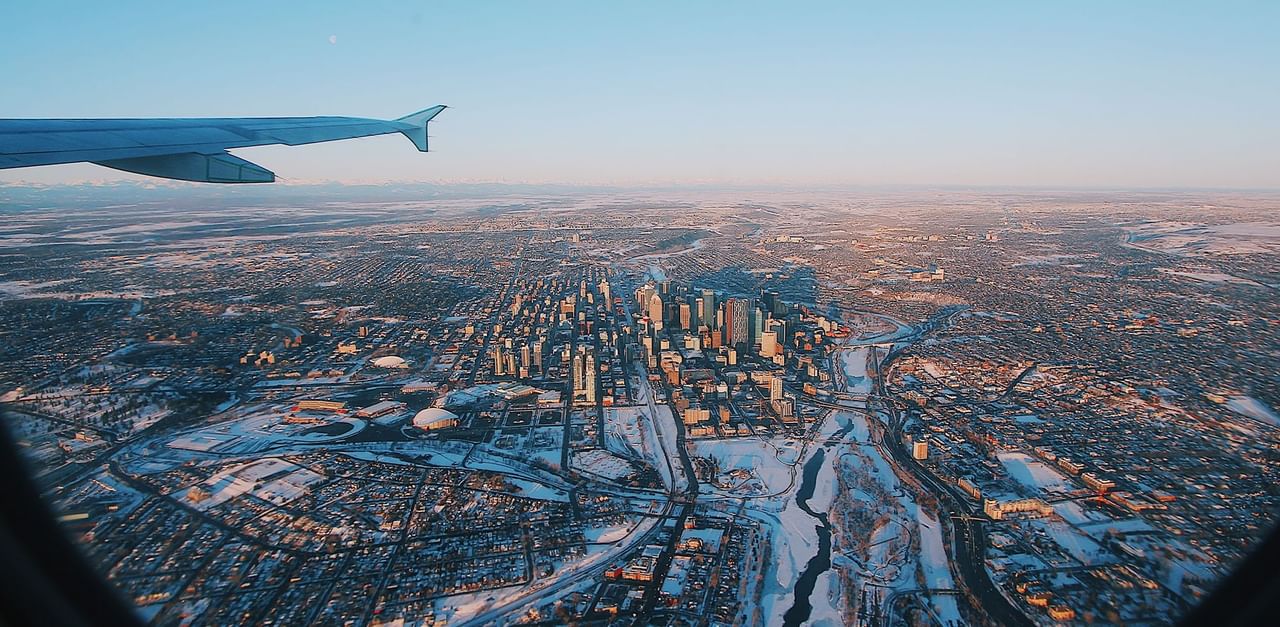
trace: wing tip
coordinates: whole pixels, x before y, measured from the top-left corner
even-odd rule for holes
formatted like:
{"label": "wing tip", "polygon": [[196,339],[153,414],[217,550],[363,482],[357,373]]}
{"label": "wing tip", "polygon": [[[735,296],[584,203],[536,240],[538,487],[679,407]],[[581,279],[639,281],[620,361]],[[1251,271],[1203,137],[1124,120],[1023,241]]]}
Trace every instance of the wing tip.
{"label": "wing tip", "polygon": [[447,105],[440,104],[410,114],[396,119],[395,121],[411,124],[424,124],[430,121],[446,108],[448,108]]}
{"label": "wing tip", "polygon": [[420,152],[428,152],[427,124],[448,106],[444,105],[436,105],[431,107],[397,119],[394,121],[402,124],[411,125],[411,128],[399,131],[406,137],[411,140]]}

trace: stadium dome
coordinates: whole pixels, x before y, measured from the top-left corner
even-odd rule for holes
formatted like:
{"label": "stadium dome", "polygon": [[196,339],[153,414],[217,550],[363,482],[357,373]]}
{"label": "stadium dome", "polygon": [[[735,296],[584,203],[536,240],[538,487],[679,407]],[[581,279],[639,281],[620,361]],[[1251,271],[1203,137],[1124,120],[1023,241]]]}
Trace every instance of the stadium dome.
{"label": "stadium dome", "polygon": [[398,356],[384,356],[373,360],[372,363],[375,367],[391,369],[396,368],[407,368],[407,365],[404,359]]}
{"label": "stadium dome", "polygon": [[413,417],[413,426],[427,431],[455,426],[458,424],[458,415],[443,409],[434,407],[421,410]]}

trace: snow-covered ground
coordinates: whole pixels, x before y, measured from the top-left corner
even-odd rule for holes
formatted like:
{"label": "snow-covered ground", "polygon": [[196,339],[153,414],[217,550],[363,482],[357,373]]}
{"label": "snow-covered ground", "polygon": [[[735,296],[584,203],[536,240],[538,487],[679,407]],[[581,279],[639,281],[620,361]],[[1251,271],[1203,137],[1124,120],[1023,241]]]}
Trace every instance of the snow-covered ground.
{"label": "snow-covered ground", "polygon": [[[916,509],[919,528],[920,546],[919,556],[920,566],[924,574],[925,586],[931,589],[952,589],[956,587],[951,573],[942,535],[941,523],[922,509]],[[955,597],[944,594],[932,595],[933,606],[944,624],[959,624],[962,620]]]}
{"label": "snow-covered ground", "polygon": [[537,482],[508,476],[505,480],[507,484],[517,489],[511,492],[516,495],[534,499],[565,502],[569,502],[569,495],[565,490]]}
{"label": "snow-covered ground", "polygon": [[572,451],[571,467],[578,472],[586,472],[610,480],[617,480],[632,474],[634,470],[628,461],[605,450],[593,449],[582,451]]}
{"label": "snow-covered ground", "polygon": [[690,455],[713,458],[718,462],[722,481],[731,486],[723,489],[709,483],[701,484],[702,489],[709,493],[716,493],[735,496],[781,495],[791,489],[792,479],[798,473],[794,466],[799,450],[795,443],[780,439],[770,440],[755,438],[739,438],[741,439],[688,441],[687,445]]}
{"label": "snow-covered ground", "polygon": [[595,527],[584,529],[583,534],[587,543],[614,543],[626,537],[636,526],[616,525],[617,526]]}
{"label": "snow-covered ground", "polygon": [[1011,477],[1028,488],[1038,493],[1064,493],[1070,491],[1073,487],[1067,478],[1049,466],[1025,453],[1017,452],[1006,452],[998,454],[999,459]]}
{"label": "snow-covered ground", "polygon": [[859,565],[861,577],[880,583],[897,581],[900,577],[903,553],[908,547],[910,530],[899,520],[893,519],[873,529],[868,540],[869,550],[864,564]]}
{"label": "snow-covered ground", "polygon": [[505,616],[517,616],[527,608],[537,606],[552,599],[562,597],[572,590],[595,586],[596,582],[592,577],[600,567],[606,566],[629,551],[659,523],[661,517],[643,517],[621,537],[606,529],[602,536],[613,533],[611,545],[593,545],[585,558],[564,565],[556,577],[539,579],[529,585],[504,588],[500,590],[487,590],[468,595],[456,595],[442,598],[436,602],[437,615],[452,624],[466,624],[472,620],[477,624],[488,624]]}
{"label": "snow-covered ground", "polygon": [[[633,261],[644,261],[662,259],[680,256],[702,249],[705,245],[704,238],[699,238],[691,243],[689,247],[682,248],[674,251],[661,253],[656,253],[638,256],[632,258]],[[665,280],[665,273],[661,279],[654,275],[655,280]],[[651,269],[655,266],[650,266]]]}
{"label": "snow-covered ground", "polygon": [[1270,407],[1265,403],[1253,397],[1240,395],[1229,398],[1227,402],[1227,407],[1236,412],[1274,426],[1280,426],[1280,416]]}
{"label": "snow-covered ground", "polygon": [[1207,255],[1228,255],[1270,253],[1280,249],[1280,224],[1260,222],[1213,225],[1164,220],[1152,220],[1124,228],[1129,234],[1127,245],[1139,249],[1186,256]]}
{"label": "snow-covered ground", "polygon": [[[713,447],[726,444],[736,453],[725,456],[743,463],[747,459],[757,469],[772,495],[749,502],[747,513],[763,523],[771,535],[773,564],[766,578],[761,604],[762,614],[768,624],[781,624],[784,615],[794,604],[795,582],[810,561],[818,552],[818,527],[820,523],[800,508],[796,501],[796,494],[802,483],[801,471],[825,441],[836,433],[842,426],[838,421],[828,418],[820,426],[812,444],[802,450],[799,442],[779,438],[768,442],[753,440],[734,440],[716,443]],[[832,585],[834,571],[829,571],[820,577],[810,598],[813,608],[810,619],[812,624],[840,624],[839,614],[831,598],[840,592]],[[815,478],[814,494],[807,503],[814,512],[823,512],[830,504],[835,482],[834,460],[837,448],[824,453],[824,460]]]}
{"label": "snow-covered ground", "polygon": [[1228,274],[1218,272],[1200,271],[1183,271],[1164,268],[1156,269],[1162,273],[1185,278],[1204,283],[1230,283],[1248,285],[1261,286],[1256,281]]}
{"label": "snow-covered ground", "polygon": [[841,350],[841,363],[843,367],[845,376],[845,391],[857,394],[865,394],[870,392],[873,383],[868,374],[868,365],[871,349],[866,346],[860,346]]}
{"label": "snow-covered ground", "polygon": [[844,624],[838,609],[842,592],[839,585],[838,572],[833,568],[819,576],[809,600],[812,608],[809,620],[805,624],[815,627],[836,627]]}
{"label": "snow-covered ground", "polygon": [[[774,576],[767,578],[762,605],[763,614],[769,624],[780,623],[784,614],[794,603],[794,584],[818,549],[817,521],[802,510],[796,502],[796,494],[802,483],[801,471],[822,445],[842,430],[848,429],[841,443],[828,446],[815,478],[813,496],[807,501],[811,511],[822,512],[828,511],[835,496],[837,464],[849,463],[843,457],[849,445],[865,451],[873,460],[873,471],[888,490],[909,506],[907,513],[914,516],[914,503],[906,492],[902,491],[890,466],[871,442],[870,426],[862,413],[839,411],[828,416],[817,432],[814,442],[796,459],[794,480],[786,492],[756,506],[758,511],[771,505],[783,507],[775,516],[765,518],[765,523],[771,526],[774,539]],[[833,568],[821,574],[809,599],[812,608],[808,625],[842,625],[841,595],[854,593],[840,586],[838,571]],[[905,526],[894,523],[884,529],[886,536],[902,534],[904,541],[893,546],[905,547]],[[840,552],[845,549],[833,538],[832,563],[848,563]],[[897,550],[894,557],[900,556],[903,551]]]}
{"label": "snow-covered ground", "polygon": [[363,430],[369,423],[356,417],[335,415],[327,417],[317,416],[317,420],[325,424],[346,423],[347,429],[334,435],[328,435],[314,430],[315,424],[305,423],[289,423],[286,419],[287,405],[260,404],[247,407],[220,423],[202,426],[181,432],[167,444],[171,448],[231,455],[240,455],[276,449],[280,447],[295,444],[318,444],[343,440]]}
{"label": "snow-covered ground", "polygon": [[1046,519],[1028,521],[1028,526],[1040,528],[1070,555],[1083,565],[1094,565],[1113,561],[1112,555],[1091,538],[1070,525],[1063,522]]}
{"label": "snow-covered ground", "polygon": [[794,588],[797,580],[810,559],[817,553],[818,547],[816,527],[818,523],[795,505],[794,498],[789,498],[785,509],[774,516],[763,520],[772,534],[773,547],[771,573],[766,576],[765,589],[762,599],[762,608],[767,624],[781,624],[783,615],[794,603]]}
{"label": "snow-covered ground", "polygon": [[645,442],[641,426],[641,406],[616,406],[604,409],[604,441],[607,450],[618,455],[629,458],[646,457],[645,448]]}
{"label": "snow-covered ground", "polygon": [[1069,523],[1077,525],[1092,522],[1100,522],[1112,520],[1104,514],[1092,509],[1087,509],[1079,503],[1069,501],[1053,504],[1054,513],[1056,513]]}
{"label": "snow-covered ground", "polygon": [[677,427],[674,415],[669,405],[656,402],[645,371],[640,363],[636,363],[636,379],[637,402],[646,409],[639,412],[638,417],[644,442],[644,454],[658,471],[668,489],[674,491],[682,491],[687,488],[688,482],[681,464],[677,444]]}
{"label": "snow-covered ground", "polygon": [[[840,563],[853,578],[852,586],[844,592],[860,600],[862,591],[883,601],[889,591],[913,589],[918,586],[914,574],[918,568],[922,571],[928,588],[947,590],[955,589],[941,523],[933,512],[921,509],[895,473],[893,467],[873,438],[872,420],[862,413],[843,412],[836,415],[841,423],[850,424],[850,429],[840,447],[848,452],[839,456],[847,482],[846,486],[857,507],[873,508],[872,516],[887,516],[887,521],[870,530],[845,530],[846,534],[867,533],[865,555],[858,555],[851,546],[835,545],[832,562]],[[929,604],[936,617],[944,621],[960,621],[958,600],[952,593],[930,594]],[[870,494],[858,488],[856,481],[872,481],[867,490],[882,496]],[[919,551],[911,550],[913,538],[918,538]],[[884,509],[877,509],[877,504],[884,504]],[[815,609],[819,600],[813,598]],[[882,501],[887,495],[889,503]]]}
{"label": "snow-covered ground", "polygon": [[877,360],[883,360],[887,352],[886,348],[892,343],[914,332],[914,328],[887,316],[874,314],[875,317],[892,326],[894,330],[872,336],[861,338],[849,337],[840,352],[840,361],[845,377],[844,388],[847,393],[864,394],[870,393],[874,382],[869,375],[873,350]]}

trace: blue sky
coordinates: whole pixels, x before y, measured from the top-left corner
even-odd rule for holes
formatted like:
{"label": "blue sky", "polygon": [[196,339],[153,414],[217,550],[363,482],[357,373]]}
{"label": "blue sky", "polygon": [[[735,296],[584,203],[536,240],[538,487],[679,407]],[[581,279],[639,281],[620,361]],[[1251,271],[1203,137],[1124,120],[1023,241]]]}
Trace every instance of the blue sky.
{"label": "blue sky", "polygon": [[[828,3],[602,2],[119,2],[19,1],[0,5],[0,117],[107,117],[325,114],[394,117],[440,102],[453,106],[432,124],[434,154],[418,155],[403,138],[387,137],[297,148],[261,148],[238,151],[290,180],[382,180],[610,183],[923,184],[1136,187],[1280,187],[1280,2],[832,2]],[[66,181],[127,177],[91,165],[0,172],[0,180]]]}

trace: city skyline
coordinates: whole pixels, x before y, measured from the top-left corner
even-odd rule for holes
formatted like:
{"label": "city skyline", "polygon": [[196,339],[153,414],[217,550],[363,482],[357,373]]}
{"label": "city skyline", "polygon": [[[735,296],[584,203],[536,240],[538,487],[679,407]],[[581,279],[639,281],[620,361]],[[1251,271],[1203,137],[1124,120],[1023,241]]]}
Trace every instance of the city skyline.
{"label": "city skyline", "polygon": [[107,620],[113,607],[148,625],[833,627],[1224,623],[1269,601],[1251,585],[1280,528],[1280,47],[1280,2],[838,2],[418,2],[204,3],[52,1],[0,8],[0,433],[17,468],[2,530],[15,555],[4,612],[15,624]]}
{"label": "city skyline", "polygon": [[1276,369],[1280,237],[1275,194],[1197,193],[698,194],[562,193],[393,197],[365,188],[284,189],[292,196],[196,195],[121,186],[26,190],[0,232],[0,329],[0,409],[44,493],[88,558],[148,623],[457,624],[888,625],[1170,624],[1204,601],[1274,525],[1280,500],[1280,389]]}

